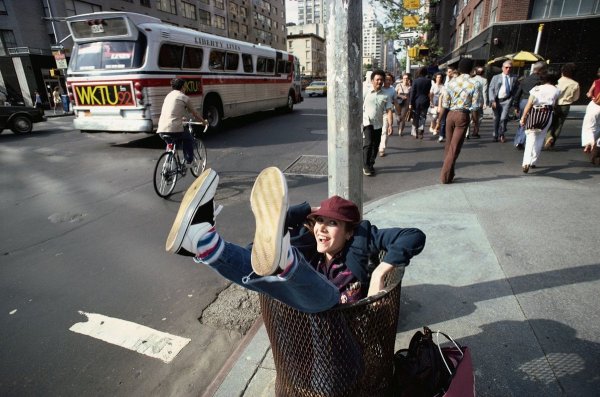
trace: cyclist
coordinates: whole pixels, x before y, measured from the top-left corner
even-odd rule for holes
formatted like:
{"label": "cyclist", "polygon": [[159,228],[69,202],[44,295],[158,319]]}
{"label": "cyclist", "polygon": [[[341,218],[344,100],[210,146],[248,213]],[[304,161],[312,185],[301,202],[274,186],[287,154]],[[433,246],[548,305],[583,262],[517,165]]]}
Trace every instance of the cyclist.
{"label": "cyclist", "polygon": [[171,86],[173,90],[165,98],[159,120],[157,131],[164,140],[163,134],[167,135],[178,144],[179,142],[183,142],[183,153],[186,164],[190,165],[193,161],[193,145],[194,141],[192,136],[188,130],[184,128],[183,121],[184,116],[189,112],[198,120],[205,124],[208,122],[189,105],[189,98],[184,92],[185,80],[180,78],[175,78],[171,80]]}

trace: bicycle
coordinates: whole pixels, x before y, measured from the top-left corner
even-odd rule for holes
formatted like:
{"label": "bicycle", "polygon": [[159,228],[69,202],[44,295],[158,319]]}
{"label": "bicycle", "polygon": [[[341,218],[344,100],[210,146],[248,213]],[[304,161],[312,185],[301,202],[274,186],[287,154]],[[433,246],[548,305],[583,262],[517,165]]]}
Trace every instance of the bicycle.
{"label": "bicycle", "polygon": [[[172,137],[167,134],[159,134],[162,139],[166,142],[166,151],[159,157],[154,170],[154,178],[153,182],[155,191],[160,197],[165,198],[169,196],[173,191],[179,176],[184,177],[187,171],[185,163],[177,151],[177,143],[178,139]],[[205,170],[207,159],[207,153],[206,148],[202,140],[194,135],[192,125],[204,125],[203,133],[208,130],[208,124],[205,125],[200,122],[194,122],[190,120],[183,123],[188,126],[190,134],[192,135],[194,142],[194,158],[190,168],[191,174],[197,177]]]}

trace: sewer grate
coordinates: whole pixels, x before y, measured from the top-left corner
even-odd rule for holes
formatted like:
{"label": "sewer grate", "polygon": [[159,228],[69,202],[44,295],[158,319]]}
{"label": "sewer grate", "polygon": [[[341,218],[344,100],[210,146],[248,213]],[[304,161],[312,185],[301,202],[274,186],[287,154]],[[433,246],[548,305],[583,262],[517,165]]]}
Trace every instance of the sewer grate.
{"label": "sewer grate", "polygon": [[313,155],[302,155],[284,170],[284,174],[293,175],[313,176],[326,177],[328,174],[327,156]]}

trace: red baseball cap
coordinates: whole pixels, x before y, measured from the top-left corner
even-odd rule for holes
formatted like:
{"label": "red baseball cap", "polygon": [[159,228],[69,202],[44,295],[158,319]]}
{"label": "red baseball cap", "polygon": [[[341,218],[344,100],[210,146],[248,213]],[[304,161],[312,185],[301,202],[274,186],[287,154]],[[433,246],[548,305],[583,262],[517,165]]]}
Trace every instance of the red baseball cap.
{"label": "red baseball cap", "polygon": [[310,213],[309,217],[321,216],[352,223],[356,223],[360,222],[361,218],[360,212],[356,204],[339,196],[335,195],[321,202],[320,208]]}

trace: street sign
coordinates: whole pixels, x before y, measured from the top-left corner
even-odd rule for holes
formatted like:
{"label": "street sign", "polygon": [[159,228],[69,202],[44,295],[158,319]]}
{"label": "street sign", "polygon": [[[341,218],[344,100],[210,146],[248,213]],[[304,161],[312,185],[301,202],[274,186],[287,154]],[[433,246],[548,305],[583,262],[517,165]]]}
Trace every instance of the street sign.
{"label": "street sign", "polygon": [[399,34],[399,38],[403,39],[408,38],[416,38],[420,35],[419,34],[418,32],[404,32]]}
{"label": "street sign", "polygon": [[418,27],[419,21],[419,16],[415,15],[407,15],[403,17],[403,24],[404,28],[414,28]]}
{"label": "street sign", "polygon": [[403,5],[404,3],[404,8],[408,10],[415,10],[419,8],[420,6],[420,0],[404,0]]}
{"label": "street sign", "polygon": [[55,59],[56,63],[58,69],[67,69],[68,67],[65,55],[64,50],[56,50],[52,52]]}

